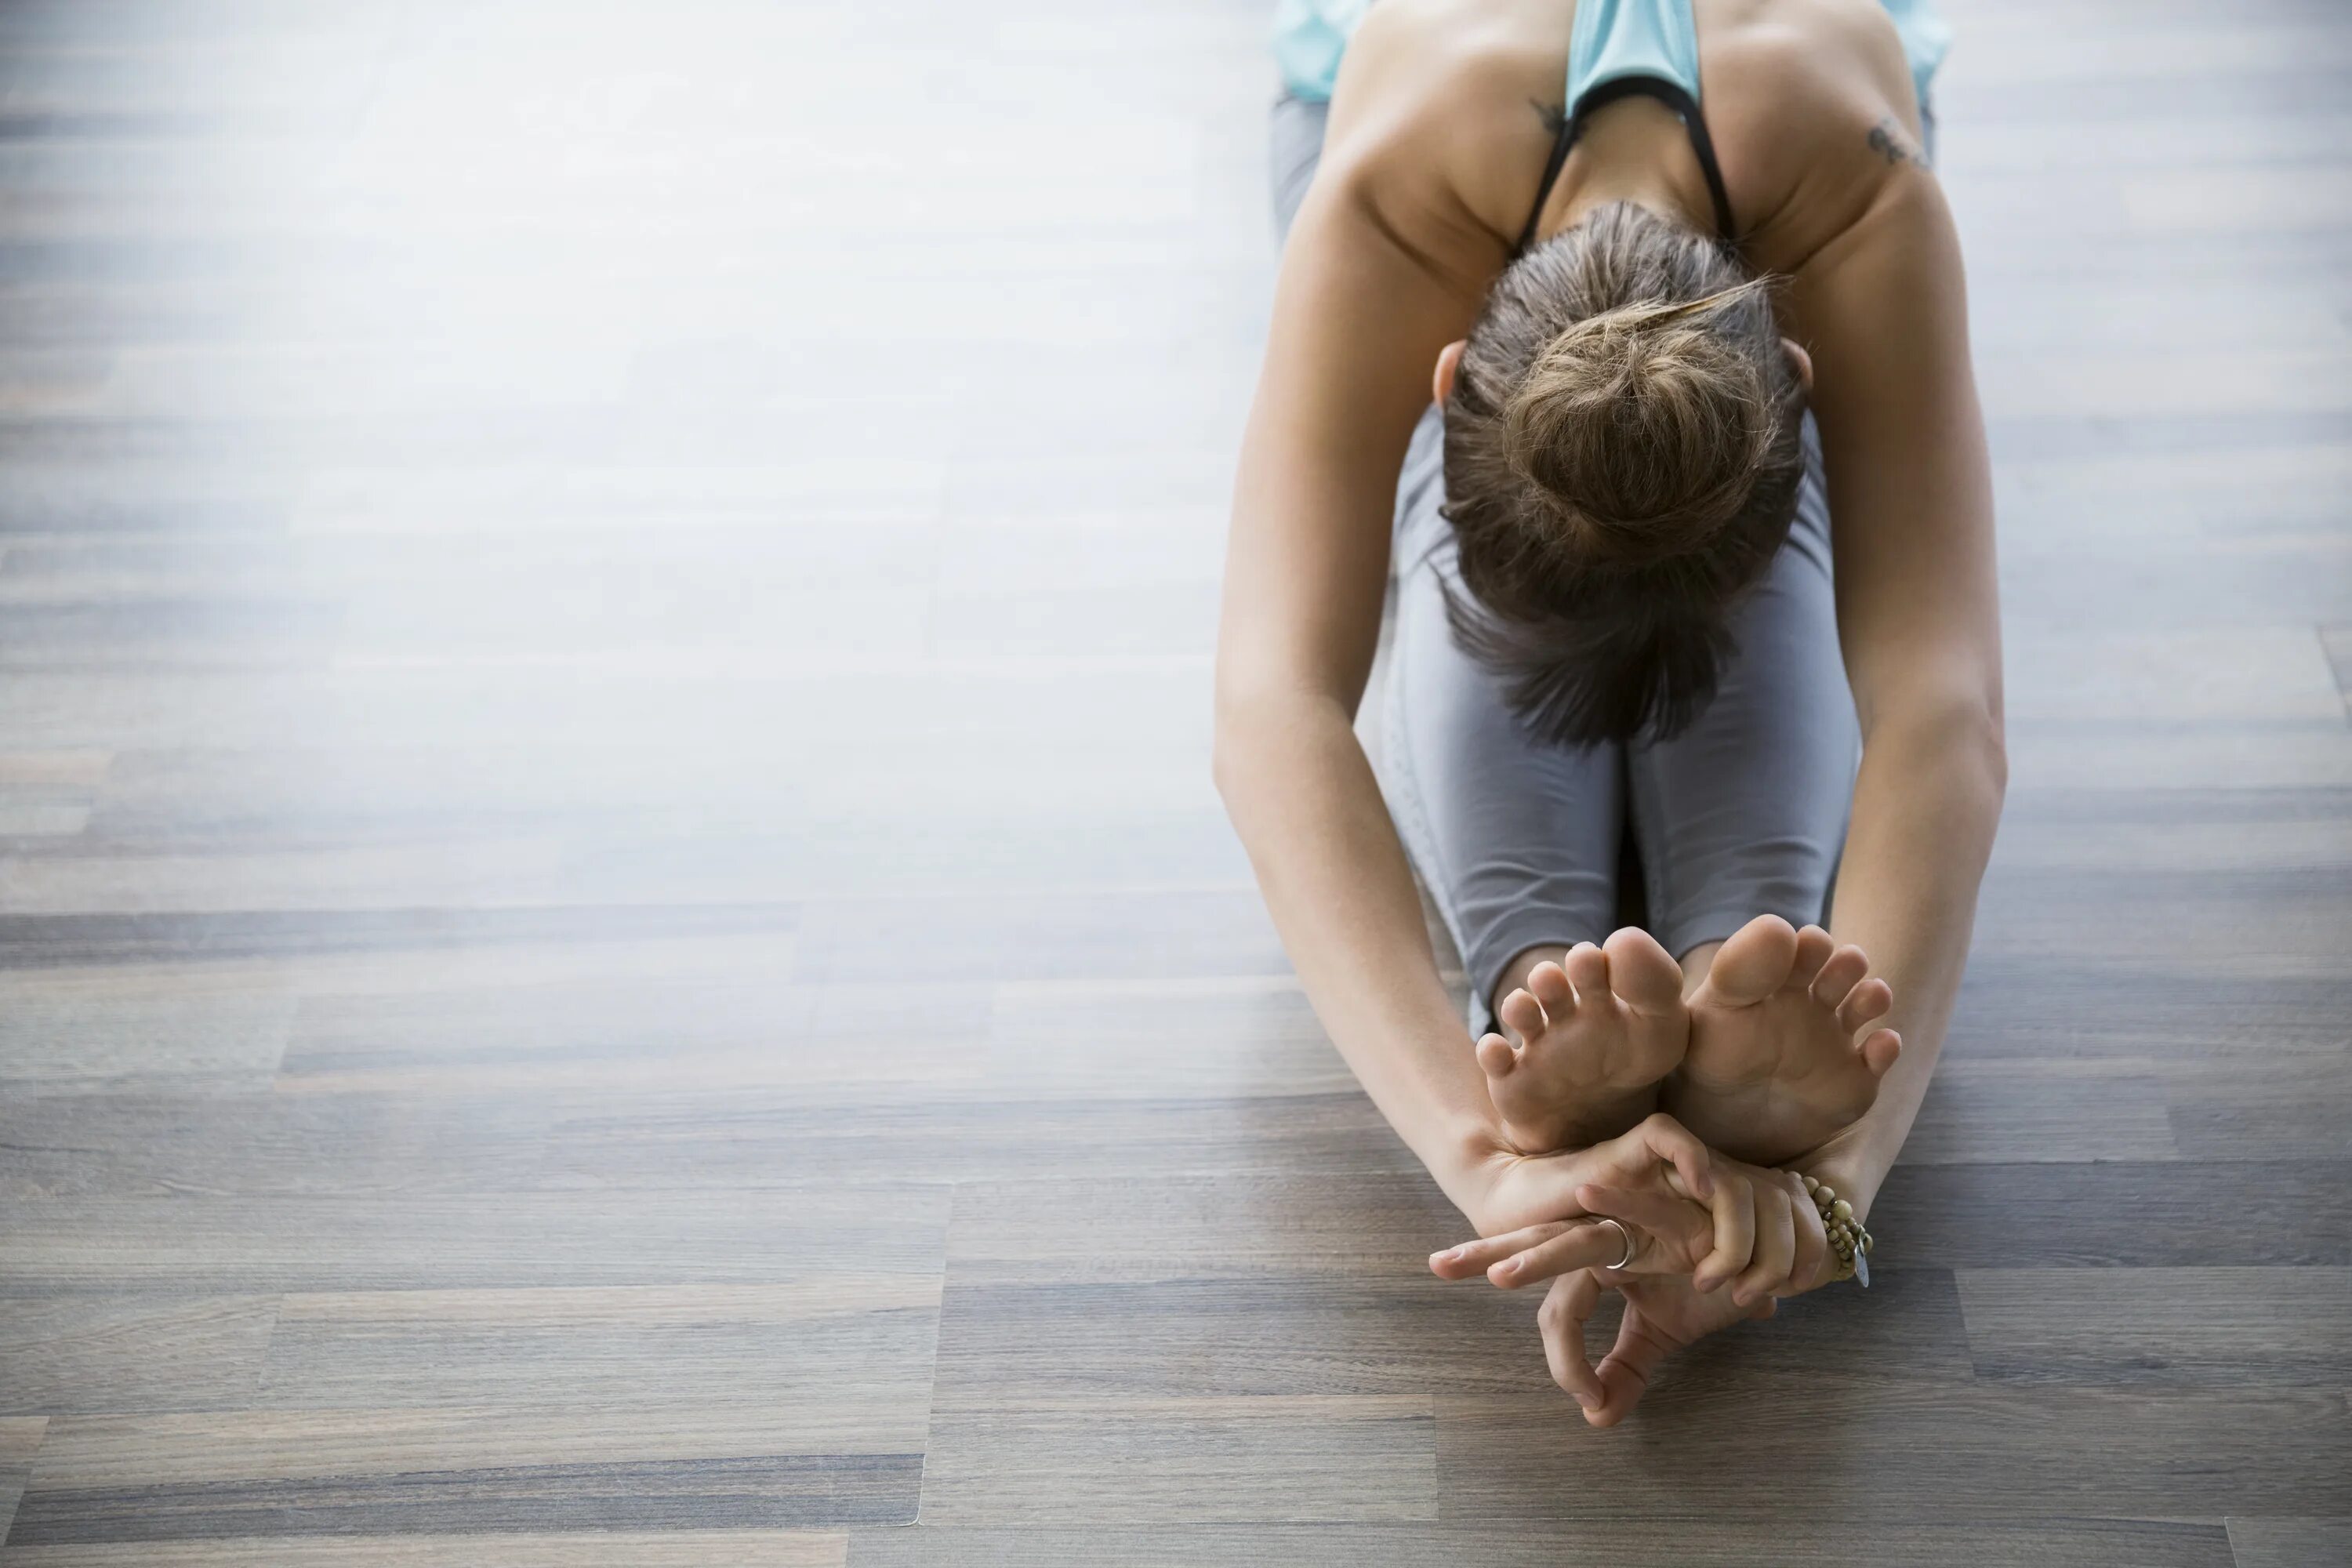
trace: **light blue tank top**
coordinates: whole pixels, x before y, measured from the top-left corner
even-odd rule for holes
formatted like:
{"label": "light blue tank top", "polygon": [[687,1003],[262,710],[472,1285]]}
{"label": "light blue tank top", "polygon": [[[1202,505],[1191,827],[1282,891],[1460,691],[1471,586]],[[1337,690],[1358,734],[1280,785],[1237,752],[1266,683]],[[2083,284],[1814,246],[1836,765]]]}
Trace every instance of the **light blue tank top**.
{"label": "light blue tank top", "polygon": [[[1578,0],[1572,30],[1565,105],[1570,113],[1592,88],[1636,76],[1679,85],[1695,102],[1699,97],[1697,47],[1690,0]],[[1344,47],[1373,0],[1276,0],[1273,48],[1285,85],[1294,96],[1314,101],[1328,101]],[[1950,45],[1950,31],[1928,0],[1880,0],[1901,37],[1920,104],[1927,103],[1930,80]]]}

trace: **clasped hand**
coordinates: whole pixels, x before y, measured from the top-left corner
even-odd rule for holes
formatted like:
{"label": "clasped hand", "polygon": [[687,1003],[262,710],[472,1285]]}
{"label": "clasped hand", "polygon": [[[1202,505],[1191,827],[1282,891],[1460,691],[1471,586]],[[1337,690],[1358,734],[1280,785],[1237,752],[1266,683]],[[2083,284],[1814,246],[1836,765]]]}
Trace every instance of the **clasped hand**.
{"label": "clasped hand", "polygon": [[[1430,1268],[1443,1279],[1462,1279],[1482,1272],[1497,1288],[1515,1289],[1551,1280],[1539,1321],[1551,1373],[1597,1426],[1614,1426],[1638,1401],[1654,1365],[1672,1352],[1738,1320],[1771,1316],[1778,1298],[1806,1292],[1828,1278],[1830,1252],[1823,1224],[1795,1173],[1745,1163],[1711,1150],[1668,1115],[1654,1114],[1627,1132],[1585,1150],[1535,1155],[1504,1152],[1474,1214],[1483,1238],[1433,1255]],[[1604,1289],[1617,1289],[1627,1302],[1616,1345],[1596,1370],[1588,1358],[1583,1331]]]}

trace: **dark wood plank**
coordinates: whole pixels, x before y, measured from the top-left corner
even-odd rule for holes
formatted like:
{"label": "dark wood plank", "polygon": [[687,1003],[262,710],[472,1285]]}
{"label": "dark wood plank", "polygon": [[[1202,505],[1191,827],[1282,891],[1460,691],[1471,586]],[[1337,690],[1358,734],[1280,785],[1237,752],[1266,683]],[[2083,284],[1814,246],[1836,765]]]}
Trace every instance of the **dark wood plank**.
{"label": "dark wood plank", "polygon": [[1939,1267],[1955,1268],[2071,1268],[2345,1267],[2352,1256],[2352,1165],[2344,1161],[2249,1161],[1921,1166],[1898,1164],[1882,1191],[1870,1217],[1889,1267]]}
{"label": "dark wood plank", "polygon": [[853,1431],[806,1424],[792,1407],[703,1402],[678,1407],[631,1407],[624,1423],[596,1405],[350,1411],[75,1417],[53,1421],[12,1527],[10,1547],[278,1536],[530,1531],[786,1530],[910,1522],[921,1464],[919,1421],[864,1419]]}
{"label": "dark wood plank", "polygon": [[[1606,1518],[1627,1523],[1776,1516],[1791,1474],[1826,1513],[1849,1521],[1963,1524],[1980,1518],[2100,1517],[2211,1521],[2230,1512],[2293,1515],[2327,1507],[2352,1457],[2352,1420],[2341,1391],[2265,1389],[2167,1393],[1941,1384],[1891,1392],[1810,1373],[1763,1373],[1722,1351],[1685,1359],[1644,1398],[1638,1431],[1607,1436],[1588,1430],[1563,1398],[1442,1400],[1437,1416],[1440,1478],[1447,1523]],[[1738,1459],[1760,1442],[1785,1463],[1763,1468]]]}
{"label": "dark wood plank", "polygon": [[1958,1275],[1960,1297],[1977,1373],[1981,1379],[2140,1387],[2352,1386],[2352,1270],[2341,1268],[2137,1268],[2126,1269],[1969,1269]]}
{"label": "dark wood plank", "polygon": [[[833,1532],[689,1528],[641,1531],[499,1531],[488,1534],[438,1535],[422,1534],[292,1538],[250,1536],[173,1542],[171,1560],[188,1568],[845,1568],[849,1538]],[[11,1547],[10,1561],[38,1568],[131,1568],[154,1561],[154,1544],[142,1542]]]}
{"label": "dark wood plank", "polygon": [[2235,1554],[2236,1568],[2332,1568],[2352,1557],[2352,1518],[2253,1519],[2231,1517],[2227,1522],[2230,1543]]}
{"label": "dark wood plank", "polygon": [[[1601,1568],[1646,1559],[1660,1551],[1659,1525],[1581,1520],[1572,1531],[1518,1532],[1506,1528],[1399,1526],[1382,1528],[1265,1525],[1151,1529],[945,1528],[928,1521],[911,1530],[855,1533],[848,1568],[1414,1568],[1427,1563],[1479,1562],[1499,1568]],[[1803,1541],[1802,1561],[1827,1568],[1866,1568],[1891,1561],[1937,1568],[1998,1564],[2026,1568],[2229,1568],[2231,1542],[2219,1526],[2079,1519],[2020,1523],[1993,1520],[1950,1527],[1868,1520]],[[1759,1562],[1785,1561],[1790,1549],[1785,1525],[1677,1520],[1672,1529],[1673,1561],[1697,1568],[1741,1568]]]}
{"label": "dark wood plank", "polygon": [[47,1424],[45,1416],[0,1417],[0,1543],[5,1542],[32,1463],[41,1443]]}

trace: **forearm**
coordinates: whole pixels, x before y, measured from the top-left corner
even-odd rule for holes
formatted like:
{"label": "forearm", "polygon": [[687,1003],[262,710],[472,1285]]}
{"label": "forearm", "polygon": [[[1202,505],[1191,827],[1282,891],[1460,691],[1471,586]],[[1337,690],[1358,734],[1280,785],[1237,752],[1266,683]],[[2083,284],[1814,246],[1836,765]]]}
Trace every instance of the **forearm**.
{"label": "forearm", "polygon": [[1248,852],[1268,908],[1321,1023],[1373,1101],[1453,1201],[1468,1212],[1490,1160],[1503,1145],[1497,1120],[1458,1014],[1439,976],[1409,865],[1349,715],[1337,701],[1302,697],[1220,704],[1216,775],[1231,817]]}
{"label": "forearm", "polygon": [[1862,946],[1894,992],[1894,1009],[1886,1022],[1902,1035],[1902,1049],[1868,1114],[1836,1140],[1835,1165],[1847,1194],[1864,1213],[1906,1139],[1935,1068],[1964,970],[1980,882],[1993,840],[2006,780],[1998,734],[1990,724],[1961,721],[1932,725],[1916,720],[1866,746],[1832,905],[1833,935]]}

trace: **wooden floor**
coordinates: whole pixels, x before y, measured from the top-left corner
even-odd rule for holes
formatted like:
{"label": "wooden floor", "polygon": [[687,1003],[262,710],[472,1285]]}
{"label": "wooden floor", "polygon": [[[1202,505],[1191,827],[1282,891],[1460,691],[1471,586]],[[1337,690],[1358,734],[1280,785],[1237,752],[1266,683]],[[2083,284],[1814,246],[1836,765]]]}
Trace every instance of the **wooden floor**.
{"label": "wooden floor", "polygon": [[2014,784],[1948,1061],[1879,1213],[1881,1288],[1824,1292],[1679,1363],[1627,1430],[1592,1435],[1546,1379],[1529,1300],[1429,1279],[1423,1254],[1463,1232],[1318,1035],[1207,780],[1207,674],[1227,485],[1270,294],[1262,0],[12,0],[0,12],[0,1500],[5,1568],[1484,1563],[2344,1564],[2352,1550],[2352,14],[2336,0],[1956,0],[1940,153],[1967,234],[2001,501]]}

